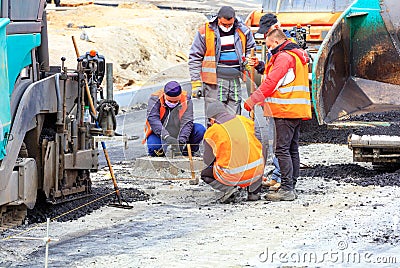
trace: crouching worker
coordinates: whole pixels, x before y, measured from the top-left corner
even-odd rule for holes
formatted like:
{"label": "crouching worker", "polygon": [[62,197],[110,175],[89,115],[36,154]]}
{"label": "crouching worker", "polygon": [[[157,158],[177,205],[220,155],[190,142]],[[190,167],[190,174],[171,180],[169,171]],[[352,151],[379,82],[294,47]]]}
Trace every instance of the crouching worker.
{"label": "crouching worker", "polygon": [[[254,201],[260,199],[259,192],[261,189],[262,179],[264,168],[264,159],[262,153],[262,145],[255,135],[254,122],[246,117],[239,115],[233,115],[227,112],[221,102],[217,101],[209,104],[206,115],[211,126],[206,131],[204,135],[204,152],[203,159],[207,167],[201,171],[201,177],[205,182],[215,189],[225,193],[219,201],[223,203],[237,202],[244,200]],[[247,199],[246,196],[245,187],[248,187]]]}
{"label": "crouching worker", "polygon": [[148,102],[147,115],[147,119],[145,129],[145,138],[142,143],[144,144],[147,140],[148,155],[153,156],[165,156],[167,147],[176,152],[180,151],[183,155],[187,155],[187,144],[191,144],[192,151],[196,153],[199,149],[199,145],[203,139],[205,128],[203,125],[193,122],[193,105],[192,101],[185,91],[183,91],[179,83],[175,81],[170,81],[161,89],[151,95]]}

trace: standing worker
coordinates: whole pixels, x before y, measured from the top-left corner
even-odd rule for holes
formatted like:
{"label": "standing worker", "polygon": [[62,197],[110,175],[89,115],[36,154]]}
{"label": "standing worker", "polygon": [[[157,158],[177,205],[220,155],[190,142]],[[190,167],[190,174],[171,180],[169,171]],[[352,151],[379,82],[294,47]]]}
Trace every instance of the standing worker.
{"label": "standing worker", "polygon": [[213,100],[219,100],[229,107],[229,111],[237,114],[241,114],[241,84],[240,77],[244,75],[245,65],[245,59],[250,53],[251,48],[255,48],[255,41],[252,32],[245,24],[235,17],[235,10],[229,6],[224,6],[219,9],[218,15],[202,26],[196,34],[189,53],[189,68],[192,84],[192,90],[204,86],[205,110],[207,110],[207,105]]}
{"label": "standing worker", "polygon": [[[279,29],[283,31],[288,39],[295,43],[297,41],[291,36],[289,31],[281,28],[281,24],[276,15],[272,13],[267,13],[260,18],[259,27],[257,33],[262,34],[266,37],[267,34],[274,29]],[[267,187],[271,190],[279,190],[281,183],[279,163],[276,157],[277,156],[273,156],[273,164],[275,168],[269,180],[263,181],[263,186]],[[248,62],[249,66],[254,66],[259,74],[265,74],[265,69],[266,63],[262,61],[259,61],[257,57],[249,57]],[[272,55],[268,50],[267,59],[270,60]]]}
{"label": "standing worker", "polygon": [[206,115],[211,125],[206,131],[204,135],[204,153],[203,157],[206,167],[201,173],[201,177],[204,181],[215,189],[225,193],[219,202],[226,203],[240,201],[236,199],[242,196],[244,186],[248,188],[248,193],[247,200],[252,201],[258,200],[264,168],[264,161],[261,142],[255,137],[254,123],[252,120],[240,115],[233,115],[227,112],[225,106],[220,102],[214,99],[214,102],[210,102]]}
{"label": "standing worker", "polygon": [[272,53],[272,57],[266,68],[266,77],[259,87],[246,101],[244,105],[246,110],[251,111],[255,105],[265,101],[264,116],[273,116],[276,129],[276,145],[275,154],[278,160],[281,171],[281,188],[276,192],[267,194],[265,199],[275,201],[293,201],[296,197],[295,186],[299,175],[300,161],[298,146],[300,131],[300,124],[302,120],[311,118],[311,102],[309,89],[308,70],[308,65],[309,59],[307,53],[296,44],[287,39],[283,31],[279,29],[274,29],[267,34],[266,39],[266,44]]}
{"label": "standing worker", "polygon": [[187,95],[186,91],[183,91],[179,83],[175,81],[170,81],[161,89],[151,95],[148,102],[147,113],[147,119],[145,129],[145,138],[142,143],[144,144],[147,139],[148,154],[151,156],[165,156],[166,148],[170,145],[172,150],[177,151],[179,149],[182,154],[187,155],[187,143],[191,144],[192,151],[196,153],[199,149],[199,144],[202,142],[205,130],[204,126],[198,123],[193,123],[193,104],[191,98]]}
{"label": "standing worker", "polygon": [[[259,27],[256,33],[262,34],[266,37],[267,34],[274,29],[281,29],[285,33],[286,37],[294,42],[296,42],[290,37],[290,33],[285,29],[281,28],[281,24],[277,18],[277,16],[272,13],[267,13],[260,18]],[[273,160],[274,170],[271,177],[267,180],[263,182],[263,186],[267,187],[271,190],[279,190],[281,183],[279,163],[276,157],[277,156],[273,156]],[[248,62],[249,66],[254,66],[258,73],[263,75],[265,73],[265,69],[266,63],[263,61],[259,61],[257,57],[256,56],[248,58]],[[267,61],[271,59],[272,55],[268,50],[267,57]]]}

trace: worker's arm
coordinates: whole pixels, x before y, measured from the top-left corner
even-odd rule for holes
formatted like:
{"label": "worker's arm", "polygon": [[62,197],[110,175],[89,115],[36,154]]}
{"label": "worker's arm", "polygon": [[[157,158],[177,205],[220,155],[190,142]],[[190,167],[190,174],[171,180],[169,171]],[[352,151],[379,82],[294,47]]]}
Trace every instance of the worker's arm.
{"label": "worker's arm", "polygon": [[210,145],[205,139],[204,141],[204,145],[203,162],[207,165],[205,166],[210,166],[215,160],[215,155],[213,153],[212,147]]}
{"label": "worker's arm", "polygon": [[189,59],[188,63],[191,80],[192,81],[200,81],[201,79],[200,75],[202,63],[206,51],[205,36],[203,35],[198,31],[195,36],[191,47],[189,53]]}
{"label": "worker's arm", "polygon": [[245,55],[246,58],[250,56],[251,54],[251,49],[254,48],[255,50],[256,46],[256,45],[254,37],[252,32],[250,28],[244,24],[241,25],[241,30],[242,30],[246,38],[246,42]]}
{"label": "worker's arm", "polygon": [[213,150],[213,145],[215,148],[215,144],[213,143],[213,139],[219,140],[217,139],[219,138],[214,136],[217,135],[218,131],[212,131],[215,129],[219,127],[219,125],[218,124],[214,124],[208,128],[205,133],[203,142],[204,146],[203,161],[207,166],[209,166],[215,161],[216,157]]}
{"label": "worker's arm", "polygon": [[268,73],[265,80],[264,80],[256,91],[250,97],[253,103],[258,103],[263,102],[265,98],[270,96],[276,89],[278,82],[283,78],[290,68],[294,66],[295,62],[293,64],[294,58],[287,53],[281,52],[277,57],[274,62],[271,72]]}
{"label": "worker's arm", "polygon": [[148,102],[147,113],[147,119],[150,125],[153,132],[154,133],[162,138],[169,134],[167,130],[164,127],[161,121],[160,116],[160,108],[161,104],[157,97],[155,96],[151,96]]}
{"label": "worker's arm", "polygon": [[187,109],[183,115],[182,115],[180,127],[181,125],[181,128],[179,134],[178,141],[182,143],[187,143],[189,139],[191,133],[193,129],[193,119],[194,121],[193,114],[193,103],[190,98],[189,100],[188,98],[187,105]]}
{"label": "worker's arm", "polygon": [[259,74],[264,74],[265,68],[265,62],[263,61],[258,60],[257,56],[249,56],[247,60],[249,65],[255,68]]}

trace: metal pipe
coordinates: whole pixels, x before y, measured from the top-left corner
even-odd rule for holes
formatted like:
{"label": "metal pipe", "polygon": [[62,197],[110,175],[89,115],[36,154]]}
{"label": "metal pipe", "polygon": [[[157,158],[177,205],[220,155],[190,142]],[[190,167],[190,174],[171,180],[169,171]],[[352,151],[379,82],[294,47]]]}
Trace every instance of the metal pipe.
{"label": "metal pipe", "polygon": [[57,125],[61,125],[63,124],[62,115],[62,108],[60,90],[60,82],[59,84],[60,79],[59,78],[60,74],[58,73],[54,76],[55,80],[56,97],[57,99],[57,119],[56,123]]}
{"label": "metal pipe", "polygon": [[279,11],[281,4],[282,1],[280,0],[278,0],[276,10],[276,16],[279,12]]}
{"label": "metal pipe", "polygon": [[8,5],[8,1],[0,1],[1,5],[1,14],[0,14],[2,18],[9,18],[8,10],[9,11]]}
{"label": "metal pipe", "polygon": [[49,245],[49,241],[50,243],[49,236],[49,230],[50,218],[47,218],[47,228],[45,242],[46,242],[45,259],[45,268],[49,267],[48,266],[48,261]]}
{"label": "metal pipe", "polygon": [[111,63],[106,63],[106,77],[107,95],[107,99],[109,100],[113,100],[113,64]]}
{"label": "metal pipe", "polygon": [[66,100],[66,91],[67,83],[66,85],[67,80],[64,80],[63,91],[63,108],[62,117],[63,129],[65,133],[66,127],[66,115],[67,117],[66,111],[67,107]]}
{"label": "metal pipe", "polygon": [[262,45],[261,58],[262,61],[266,62],[266,45]]}
{"label": "metal pipe", "polygon": [[77,73],[67,73],[67,76],[70,77],[78,77],[79,74]]}
{"label": "metal pipe", "polygon": [[47,24],[47,20],[46,11],[44,11],[43,14],[41,28],[42,26],[41,33],[41,44],[39,48],[38,49],[38,59],[40,64],[41,70],[39,71],[49,72],[50,70],[49,58],[48,37]]}
{"label": "metal pipe", "polygon": [[[252,66],[250,72],[250,91],[252,94],[255,90],[254,79],[255,74],[255,70],[254,66]],[[250,113],[250,117],[254,122],[254,110],[251,110]],[[255,49],[253,48],[251,48],[251,57],[254,57],[255,55]]]}

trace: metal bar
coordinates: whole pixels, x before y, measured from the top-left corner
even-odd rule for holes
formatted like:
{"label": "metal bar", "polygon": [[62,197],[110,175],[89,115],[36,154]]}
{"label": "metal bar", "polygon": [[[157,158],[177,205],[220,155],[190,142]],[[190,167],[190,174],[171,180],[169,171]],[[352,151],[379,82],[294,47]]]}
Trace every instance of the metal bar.
{"label": "metal bar", "polygon": [[[251,66],[250,75],[250,90],[251,94],[253,93],[255,88],[254,87],[254,82],[255,70],[254,66]],[[250,118],[254,121],[255,116],[254,114],[254,110],[251,110],[250,113]],[[251,48],[251,57],[254,57],[255,55],[255,49],[253,48]]]}
{"label": "metal bar", "polygon": [[199,181],[198,177],[196,178],[194,170],[194,167],[192,155],[191,144],[187,144],[187,148],[190,164],[191,176],[192,180],[190,182],[191,185],[196,185],[200,182]]}
{"label": "metal bar", "polygon": [[[45,241],[46,243],[45,259],[45,268],[49,267],[48,266],[48,258],[49,244],[49,240]],[[47,218],[47,224],[46,237],[48,240],[49,236],[49,230],[50,218]]]}
{"label": "metal bar", "polygon": [[106,63],[106,74],[107,92],[107,99],[109,100],[113,100],[113,64],[111,63]]}

